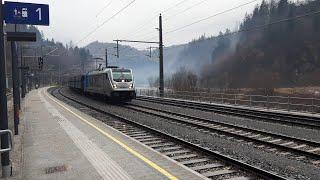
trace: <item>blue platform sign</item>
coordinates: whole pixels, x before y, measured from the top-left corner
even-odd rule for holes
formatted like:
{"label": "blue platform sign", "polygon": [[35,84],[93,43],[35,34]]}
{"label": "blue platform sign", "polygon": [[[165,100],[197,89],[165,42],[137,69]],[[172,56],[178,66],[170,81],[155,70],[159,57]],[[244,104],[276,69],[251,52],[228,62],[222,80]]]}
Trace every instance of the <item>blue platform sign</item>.
{"label": "blue platform sign", "polygon": [[5,1],[4,4],[4,19],[7,24],[20,24],[39,25],[43,25],[48,26],[49,24],[49,5],[43,4],[23,3],[17,2],[13,2]]}

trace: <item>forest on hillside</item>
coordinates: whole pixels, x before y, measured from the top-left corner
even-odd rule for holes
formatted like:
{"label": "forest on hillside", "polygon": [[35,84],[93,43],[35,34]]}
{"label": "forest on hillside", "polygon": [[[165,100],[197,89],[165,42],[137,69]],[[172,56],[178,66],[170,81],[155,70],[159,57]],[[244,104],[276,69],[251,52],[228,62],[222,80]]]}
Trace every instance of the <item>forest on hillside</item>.
{"label": "forest on hillside", "polygon": [[[267,1],[263,0],[251,13],[246,15],[235,32],[228,29],[216,36],[207,37],[203,36],[187,44],[165,48],[165,72],[167,76],[166,86],[172,88],[176,85],[179,90],[194,88],[196,86],[202,88],[266,88],[289,87],[319,86],[320,74],[320,0],[294,2],[287,0],[275,0]],[[50,56],[46,56],[44,60],[44,67],[55,75],[61,74],[66,77],[80,74],[94,68],[93,54],[103,54],[106,47],[110,45],[109,49],[113,49],[113,44],[94,42],[83,48],[79,48],[71,43],[65,44],[47,39],[35,26],[18,26],[18,31],[29,31],[37,33],[38,39],[36,43],[23,44],[35,46],[37,48],[23,50],[26,56],[39,55],[45,54],[56,48],[59,48]],[[133,68],[136,74],[136,81],[143,85],[149,78],[150,85],[157,86],[157,61],[147,61],[145,53],[131,48],[133,53],[140,56],[126,57],[132,54],[130,48],[127,52],[121,51],[123,58],[116,62]],[[29,59],[28,64],[37,74],[37,58]],[[7,59],[7,72],[10,76],[11,69],[9,53]],[[13,31],[13,27],[8,25],[5,29]],[[6,45],[9,52],[10,45]],[[186,77],[191,77],[190,82]]]}
{"label": "forest on hillside", "polygon": [[[19,65],[21,60],[21,53],[23,56],[23,61],[24,65],[29,67],[30,69],[29,73],[33,73],[38,80],[40,76],[47,85],[49,83],[49,79],[56,83],[57,83],[59,75],[64,76],[68,76],[82,73],[82,68],[86,67],[90,64],[92,64],[90,52],[84,48],[80,48],[76,46],[71,43],[65,44],[58,42],[53,39],[49,40],[50,39],[44,37],[43,33],[35,26],[21,25],[17,25],[16,30],[22,32],[35,32],[37,36],[37,42],[18,42],[17,45]],[[6,42],[6,71],[7,77],[11,77],[11,61],[12,59],[10,46],[10,42]],[[44,56],[44,61],[43,70],[39,69],[38,60],[38,56]],[[14,31],[15,29],[14,25],[7,24],[5,27],[5,32]],[[8,81],[9,89],[11,86],[11,78],[8,78],[9,82]]]}
{"label": "forest on hillside", "polygon": [[258,6],[254,10],[251,14],[247,14],[239,28],[240,33],[234,33],[228,30],[216,37],[209,38],[217,42],[217,47],[212,50],[212,62],[202,70],[199,80],[202,87],[235,88],[268,88],[281,87],[316,86],[320,85],[320,1],[314,1],[292,2],[287,0],[273,1],[268,2],[264,1]]}

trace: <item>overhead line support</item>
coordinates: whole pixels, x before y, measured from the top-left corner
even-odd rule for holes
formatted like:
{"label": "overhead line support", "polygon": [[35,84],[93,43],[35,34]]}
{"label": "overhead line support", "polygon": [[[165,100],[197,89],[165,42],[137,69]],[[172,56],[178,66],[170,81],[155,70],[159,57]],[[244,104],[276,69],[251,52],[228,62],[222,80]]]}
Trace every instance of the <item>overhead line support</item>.
{"label": "overhead line support", "polygon": [[146,43],[149,44],[147,43],[152,44],[159,44],[159,42],[148,41],[144,41],[130,40],[115,40],[113,41],[120,42],[125,42],[140,43]]}
{"label": "overhead line support", "polygon": [[163,41],[162,24],[162,16],[160,13],[159,20],[159,58],[160,62],[159,63],[160,67],[159,65],[159,80],[160,88],[159,86],[160,97],[163,97],[164,93],[164,79],[163,62]]}
{"label": "overhead line support", "polygon": [[163,40],[162,23],[162,16],[160,13],[159,20],[159,27],[157,28],[159,31],[159,40],[158,42],[152,41],[147,41],[129,40],[122,40],[116,39],[118,40],[112,40],[116,42],[117,42],[117,56],[119,59],[119,42],[126,42],[137,43],[154,44],[158,44],[159,46],[159,91],[160,97],[163,97],[164,93],[164,77],[163,64],[164,66],[163,59]]}
{"label": "overhead line support", "polygon": [[152,58],[152,49],[158,49],[158,47],[148,47],[147,50],[149,50],[149,55],[146,55],[147,57]]}

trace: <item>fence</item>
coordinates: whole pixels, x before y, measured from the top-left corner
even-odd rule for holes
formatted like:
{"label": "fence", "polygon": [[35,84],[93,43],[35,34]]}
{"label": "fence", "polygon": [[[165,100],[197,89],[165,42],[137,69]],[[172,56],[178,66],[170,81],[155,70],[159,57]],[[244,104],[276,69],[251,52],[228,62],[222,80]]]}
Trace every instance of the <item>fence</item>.
{"label": "fence", "polygon": [[[181,91],[165,90],[164,97],[169,98],[188,100],[211,103],[226,104],[231,105],[264,108],[269,109],[273,109],[289,111],[296,111],[314,113],[320,113],[320,99],[316,98],[307,98],[287,96],[271,96],[257,95],[239,94],[223,93],[201,92],[191,92]],[[159,97],[159,91],[154,89],[137,89],[137,95],[146,96],[152,96]]]}

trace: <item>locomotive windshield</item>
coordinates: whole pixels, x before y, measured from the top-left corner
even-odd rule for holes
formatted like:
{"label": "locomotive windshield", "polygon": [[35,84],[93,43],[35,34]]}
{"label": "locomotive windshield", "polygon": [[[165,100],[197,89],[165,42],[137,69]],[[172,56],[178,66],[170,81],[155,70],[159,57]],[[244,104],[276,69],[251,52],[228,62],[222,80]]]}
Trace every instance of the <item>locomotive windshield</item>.
{"label": "locomotive windshield", "polygon": [[121,81],[127,82],[131,82],[133,79],[132,74],[130,70],[122,69],[120,70],[114,70],[112,71],[113,79],[114,81],[119,82],[123,82]]}

